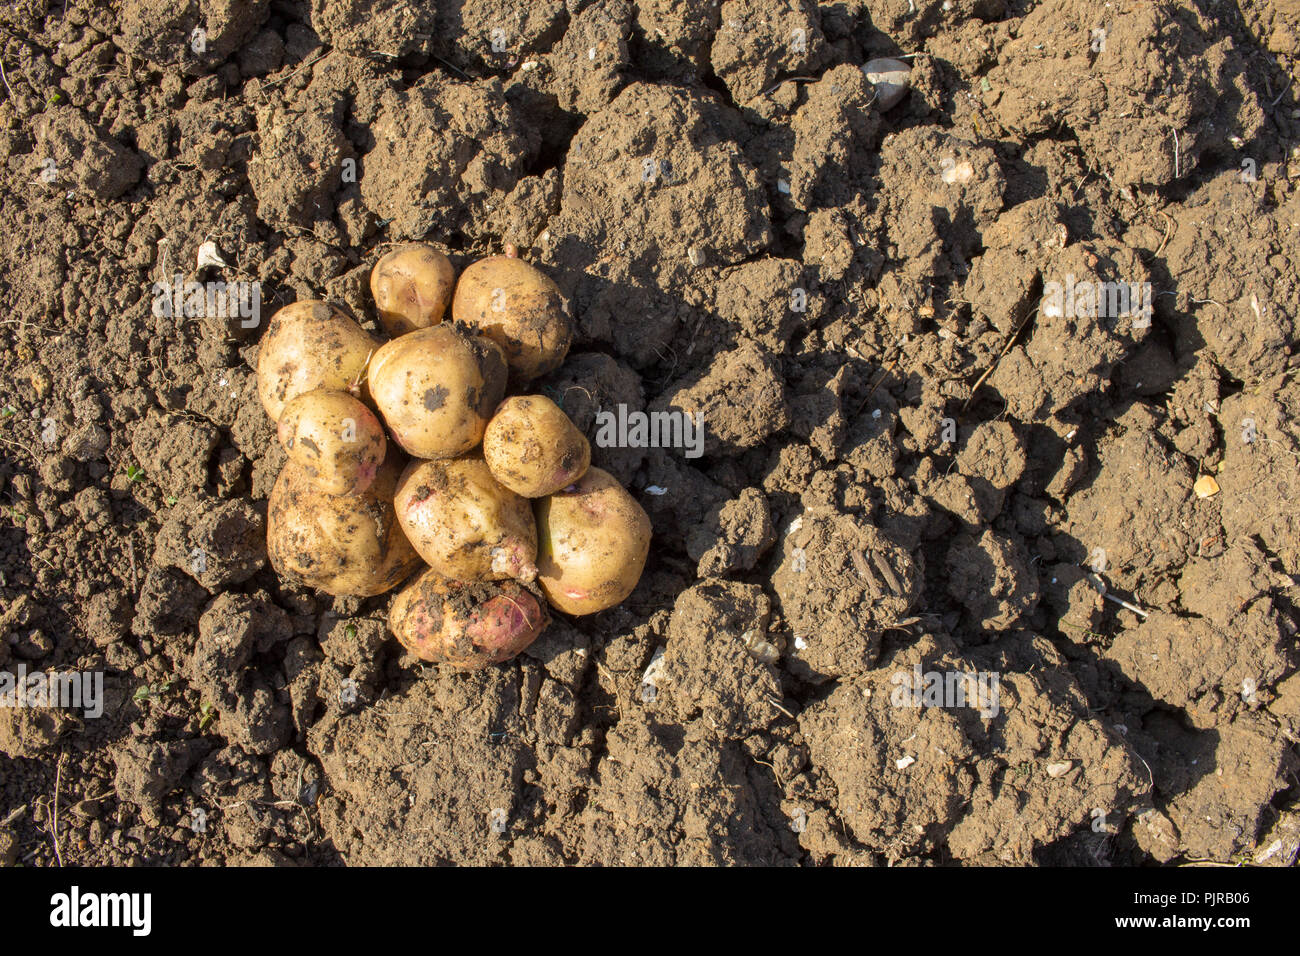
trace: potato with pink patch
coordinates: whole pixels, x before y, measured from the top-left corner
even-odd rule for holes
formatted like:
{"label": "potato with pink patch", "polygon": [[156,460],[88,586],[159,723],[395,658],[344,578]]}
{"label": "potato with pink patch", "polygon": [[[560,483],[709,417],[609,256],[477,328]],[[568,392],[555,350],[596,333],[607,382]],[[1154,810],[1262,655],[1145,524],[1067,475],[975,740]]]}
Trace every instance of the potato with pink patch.
{"label": "potato with pink patch", "polygon": [[349,495],[363,492],[369,487],[386,455],[387,442],[382,425],[376,415],[360,401],[346,392],[318,389],[295,397],[284,406],[277,428],[277,435],[289,458],[301,468],[308,481],[323,492],[333,495]]}
{"label": "potato with pink patch", "polygon": [[530,591],[515,582],[466,582],[449,579],[431,569],[416,579],[394,599],[389,616],[389,628],[404,647],[421,660],[448,664],[459,669],[474,670],[509,660],[526,648],[542,633],[550,619],[543,602]]}
{"label": "potato with pink patch", "polygon": [[538,582],[551,606],[568,614],[587,615],[612,607],[627,598],[637,585],[647,559],[652,532],[650,520],[638,502],[608,473],[592,466],[574,486],[535,501],[538,537]]}

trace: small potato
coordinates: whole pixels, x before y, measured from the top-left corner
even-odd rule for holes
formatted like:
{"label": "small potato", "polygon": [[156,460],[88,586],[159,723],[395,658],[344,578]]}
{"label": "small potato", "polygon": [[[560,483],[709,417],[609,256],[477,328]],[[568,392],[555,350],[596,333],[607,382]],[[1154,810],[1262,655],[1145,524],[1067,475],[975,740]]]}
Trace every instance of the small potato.
{"label": "small potato", "polygon": [[284,406],[277,428],[278,438],[291,460],[303,469],[309,481],[320,490],[332,495],[345,495],[363,492],[369,487],[386,455],[387,441],[380,420],[367,406],[346,392],[318,389],[295,397]]}
{"label": "small potato", "polygon": [[496,480],[512,491],[527,498],[540,498],[573,484],[585,473],[590,464],[591,450],[587,439],[555,403],[541,395],[508,397],[499,407],[487,426],[483,443],[483,457]]}
{"label": "small potato", "polygon": [[452,293],[455,279],[454,269],[449,259],[437,249],[422,243],[407,243],[395,247],[379,260],[371,273],[370,284],[380,323],[390,336],[396,337],[418,329],[435,325],[441,322]]}
{"label": "small potato", "polygon": [[594,613],[621,603],[635,588],[647,559],[652,530],[648,516],[637,501],[608,473],[592,466],[573,487],[538,500],[535,504],[538,532],[538,582],[552,607],[575,616]]}
{"label": "small potato", "polygon": [[302,467],[291,461],[285,465],[272,490],[268,504],[268,553],[272,566],[283,579],[308,585],[336,596],[369,596],[385,592],[400,583],[420,566],[421,561],[395,519],[392,502],[403,458],[391,452],[364,493],[338,497],[317,490]]}
{"label": "small potato", "polygon": [[464,270],[457,283],[452,304],[453,318],[493,340],[504,349],[513,381],[523,383],[558,368],[568,352],[574,331],[558,287],[543,273],[531,265],[511,256],[494,256],[476,262]]}
{"label": "small potato", "polygon": [[278,422],[285,403],[300,394],[322,388],[362,394],[364,375],[368,360],[381,344],[341,310],[323,301],[309,300],[285,306],[273,315],[259,345],[258,362],[258,392],[263,405],[272,420]]}
{"label": "small potato", "polygon": [[428,459],[451,458],[473,449],[481,441],[489,418],[504,394],[508,373],[500,348],[482,336],[472,336],[449,325],[443,324],[408,333],[381,346],[369,364],[369,390],[395,441],[412,456]]}
{"label": "small potato", "polygon": [[536,576],[537,534],[530,503],[496,482],[482,458],[467,457],[452,460],[412,462],[399,479],[394,502],[399,523],[421,557],[433,568],[445,576],[460,580],[515,579],[530,583]]}
{"label": "small potato", "polygon": [[397,595],[390,609],[389,627],[402,645],[421,660],[449,664],[459,669],[475,670],[510,659],[530,645],[544,630],[550,619],[542,601],[515,582],[461,582],[443,577],[434,570],[428,570]]}

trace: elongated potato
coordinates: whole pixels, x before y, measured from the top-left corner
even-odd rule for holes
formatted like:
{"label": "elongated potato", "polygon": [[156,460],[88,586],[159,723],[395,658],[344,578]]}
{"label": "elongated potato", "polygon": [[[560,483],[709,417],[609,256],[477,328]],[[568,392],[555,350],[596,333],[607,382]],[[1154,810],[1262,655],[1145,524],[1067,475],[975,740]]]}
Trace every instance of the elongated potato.
{"label": "elongated potato", "polygon": [[382,593],[402,582],[420,566],[420,560],[395,518],[392,501],[403,460],[400,454],[390,453],[368,488],[358,495],[332,496],[315,488],[303,468],[289,460],[272,489],[268,504],[268,553],[272,566],[283,579],[310,586],[334,595],[369,596]]}
{"label": "elongated potato", "polygon": [[371,274],[370,285],[380,323],[390,336],[396,337],[418,329],[435,325],[442,321],[444,313],[450,301],[455,279],[454,267],[443,253],[425,243],[405,243],[394,248],[378,260]]}
{"label": "elongated potato", "polygon": [[569,350],[573,335],[572,322],[565,310],[562,296],[556,284],[536,267],[511,256],[492,256],[474,263],[465,269],[457,283],[452,303],[453,319],[493,339],[504,350],[512,381],[523,383],[558,368]]}
{"label": "elongated potato", "polygon": [[511,396],[501,403],[486,429],[483,444],[484,460],[498,482],[517,494],[529,498],[543,497],[571,485],[585,473],[590,464],[591,454],[589,442],[560,408],[544,395]]}
{"label": "elongated potato", "polygon": [[389,616],[389,629],[411,653],[425,661],[445,663],[464,670],[475,670],[510,659],[526,648],[542,633],[550,619],[543,601],[515,582],[462,582],[448,579],[431,569],[417,578],[394,599]]}
{"label": "elongated potato", "polygon": [[278,439],[292,461],[301,466],[313,485],[328,494],[341,495],[363,492],[369,486],[386,455],[387,441],[380,419],[363,403],[346,392],[319,389],[294,397],[284,406],[277,428]]}
{"label": "elongated potato", "polygon": [[637,501],[608,473],[592,466],[574,486],[534,502],[538,531],[538,583],[552,606],[571,615],[593,614],[622,602],[635,588],[647,559],[652,530],[648,516]]}
{"label": "elongated potato", "polygon": [[273,315],[261,340],[258,353],[258,392],[263,405],[272,420],[278,422],[285,404],[298,395],[321,388],[345,391],[364,397],[364,374],[368,360],[381,344],[341,310],[323,301],[309,300],[285,306]]}
{"label": "elongated potato", "polygon": [[371,394],[397,444],[415,457],[430,459],[455,457],[476,447],[482,439],[489,418],[504,394],[508,372],[500,349],[484,337],[469,335],[445,323],[409,333],[382,345],[370,362],[368,377]]}
{"label": "elongated potato", "polygon": [[411,462],[399,479],[394,502],[399,523],[418,553],[432,568],[447,577],[462,580],[516,579],[530,583],[536,576],[537,533],[529,502],[498,483],[482,459],[475,456],[448,460]]}

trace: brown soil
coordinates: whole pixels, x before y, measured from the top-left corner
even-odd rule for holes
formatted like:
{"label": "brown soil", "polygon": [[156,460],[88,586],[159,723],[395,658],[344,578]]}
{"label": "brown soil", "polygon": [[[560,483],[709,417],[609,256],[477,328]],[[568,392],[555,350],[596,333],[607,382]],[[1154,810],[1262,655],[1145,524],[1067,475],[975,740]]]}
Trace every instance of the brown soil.
{"label": "brown soil", "polygon": [[[0,707],[0,862],[110,864],[544,863],[711,864],[1294,862],[1300,842],[1300,423],[1300,278],[1300,6],[1292,0],[547,0],[522,6],[494,0],[16,0],[0,8],[0,297],[0,669],[104,672],[105,713]],[[520,658],[470,674],[420,663],[387,630],[391,596],[336,599],[278,578],[266,560],[266,500],[285,459],[256,393],[256,347],[272,311],[297,299],[329,298],[377,333],[368,270],[394,242],[432,241],[460,268],[511,243],[555,280],[577,323],[567,363],[539,384],[593,441],[593,462],[629,486],[651,516],[655,536],[643,581],[624,605],[591,617],[556,620]],[[596,447],[596,412],[702,411],[705,451]],[[153,283],[181,279],[260,282],[262,321],[154,309]],[[1064,313],[1043,295],[1068,275],[1077,283],[1150,283],[1152,316]],[[997,708],[899,704],[899,677],[931,672],[997,676]],[[862,63],[909,54],[911,91],[883,112]],[[209,240],[229,265],[195,266]]]}

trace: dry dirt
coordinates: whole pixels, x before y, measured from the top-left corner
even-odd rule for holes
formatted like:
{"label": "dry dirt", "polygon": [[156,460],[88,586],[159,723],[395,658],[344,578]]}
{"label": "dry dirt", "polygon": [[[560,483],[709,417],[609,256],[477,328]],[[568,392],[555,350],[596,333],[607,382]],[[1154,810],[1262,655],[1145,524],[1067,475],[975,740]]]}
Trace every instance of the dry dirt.
{"label": "dry dirt", "polygon": [[[0,669],[104,673],[104,713],[0,707],[0,862],[30,864],[1120,864],[1214,861],[1290,865],[1300,844],[1300,422],[1300,278],[1300,4],[1294,0],[544,0],[524,5],[491,0],[11,0],[0,9],[0,341]],[[578,324],[570,360],[542,385],[592,437],[598,410],[703,412],[703,457],[679,449],[595,448],[594,461],[631,486],[656,533],[643,582],[621,608],[554,623],[521,658],[468,676],[418,663],[386,631],[389,596],[336,600],[281,584],[265,560],[266,499],[284,458],[255,393],[256,343],[272,310],[301,298],[329,298],[375,328],[366,277],[391,242],[433,241],[460,267],[511,242],[557,281]],[[261,321],[156,308],[153,283],[196,280],[260,282]],[[1067,280],[1149,286],[1149,316],[1051,306],[1044,294]],[[932,672],[993,678],[994,706],[898,700],[899,678]],[[871,57],[909,56],[911,91],[886,110],[860,67]],[[208,241],[228,265],[195,265]]]}

